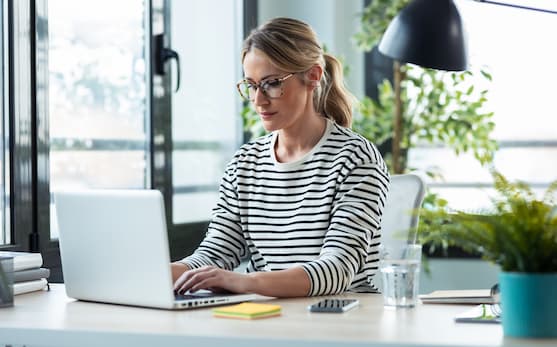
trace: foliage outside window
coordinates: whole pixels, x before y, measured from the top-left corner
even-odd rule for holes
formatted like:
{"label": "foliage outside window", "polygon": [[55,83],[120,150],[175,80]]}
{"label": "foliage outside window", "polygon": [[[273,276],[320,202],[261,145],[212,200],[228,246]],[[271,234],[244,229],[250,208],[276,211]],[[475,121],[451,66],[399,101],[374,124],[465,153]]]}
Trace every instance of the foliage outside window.
{"label": "foliage outside window", "polygon": [[[497,146],[491,135],[495,125],[492,120],[493,113],[487,110],[485,106],[488,95],[488,88],[491,76],[486,70],[457,72],[448,72],[422,68],[414,65],[400,65],[395,63],[393,67],[395,76],[401,76],[401,99],[403,107],[402,127],[403,131],[400,146],[403,152],[398,164],[394,166],[392,153],[386,154],[386,159],[394,174],[400,174],[410,169],[425,169],[423,168],[407,168],[407,157],[409,149],[421,144],[445,144],[451,147],[457,155],[466,152],[471,151],[476,159],[483,165],[491,162]],[[360,103],[359,113],[354,120],[354,129],[374,142],[380,145],[392,139],[394,107],[396,96],[390,81],[386,80],[378,88],[378,101],[365,96]],[[410,0],[397,0],[393,1],[373,1],[366,7],[361,15],[361,31],[354,36],[359,48],[368,52],[378,43],[390,22]],[[439,177],[439,172],[425,170],[430,176]],[[481,76],[484,80],[479,83],[477,76]]]}

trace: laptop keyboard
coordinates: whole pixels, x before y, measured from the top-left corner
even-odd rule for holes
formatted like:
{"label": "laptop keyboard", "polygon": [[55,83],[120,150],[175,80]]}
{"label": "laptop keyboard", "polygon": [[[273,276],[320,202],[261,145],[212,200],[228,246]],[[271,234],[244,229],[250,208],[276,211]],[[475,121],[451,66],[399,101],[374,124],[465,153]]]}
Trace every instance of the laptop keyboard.
{"label": "laptop keyboard", "polygon": [[178,300],[190,300],[195,299],[212,298],[225,295],[226,294],[220,294],[209,292],[202,292],[204,293],[199,293],[179,294],[175,293],[175,299]]}

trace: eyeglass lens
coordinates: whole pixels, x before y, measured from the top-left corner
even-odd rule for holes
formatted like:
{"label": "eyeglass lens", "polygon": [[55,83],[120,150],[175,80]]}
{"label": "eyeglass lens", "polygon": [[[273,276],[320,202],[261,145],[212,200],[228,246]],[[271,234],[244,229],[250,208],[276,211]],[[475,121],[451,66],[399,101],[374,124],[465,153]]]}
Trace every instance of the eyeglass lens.
{"label": "eyeglass lens", "polygon": [[257,89],[260,88],[263,93],[266,97],[273,98],[277,98],[282,96],[282,81],[279,79],[274,79],[276,80],[265,81],[259,84],[252,83],[248,82],[241,82],[239,86],[240,87],[240,91],[243,97],[250,100],[254,100]]}

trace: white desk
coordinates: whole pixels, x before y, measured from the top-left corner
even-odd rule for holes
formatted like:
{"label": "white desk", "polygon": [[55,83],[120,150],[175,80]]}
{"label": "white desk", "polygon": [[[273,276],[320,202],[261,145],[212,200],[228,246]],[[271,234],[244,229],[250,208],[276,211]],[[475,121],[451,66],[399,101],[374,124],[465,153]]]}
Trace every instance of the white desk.
{"label": "white desk", "polygon": [[214,346],[222,347],[235,346],[249,347],[296,346],[528,346],[557,346],[557,340],[525,340],[503,339],[501,325],[453,323],[454,315],[465,310],[468,306],[442,305],[419,305],[413,309],[387,309],[383,307],[381,295],[364,294],[349,294],[344,296],[359,298],[361,302],[359,307],[343,314],[325,314],[309,313],[305,307],[321,298],[277,299],[272,302],[281,305],[283,314],[279,317],[250,321],[214,318],[210,308],[181,311],[171,311],[82,302],[69,299],[65,294],[63,285],[52,285],[51,292],[38,292],[16,296],[15,307],[0,309],[0,345],[53,346]]}

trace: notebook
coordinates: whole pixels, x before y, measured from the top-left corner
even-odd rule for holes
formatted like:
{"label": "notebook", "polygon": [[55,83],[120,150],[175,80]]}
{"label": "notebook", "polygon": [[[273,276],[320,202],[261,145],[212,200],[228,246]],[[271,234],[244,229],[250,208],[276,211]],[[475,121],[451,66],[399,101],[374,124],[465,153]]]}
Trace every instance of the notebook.
{"label": "notebook", "polygon": [[483,304],[475,306],[461,313],[455,317],[455,322],[464,323],[493,323],[497,324],[501,323],[501,310],[498,304]]}
{"label": "notebook", "polygon": [[477,289],[475,290],[442,290],[434,291],[428,294],[420,295],[419,297],[424,304],[430,303],[443,304],[490,304],[494,303],[494,299],[489,289]]}
{"label": "notebook", "polygon": [[256,294],[217,294],[207,291],[178,297],[174,294],[171,272],[168,240],[162,194],[156,190],[90,190],[88,191],[55,193],[55,206],[59,230],[59,241],[64,281],[67,295],[78,300],[168,309],[181,309],[241,302],[254,299]]}

